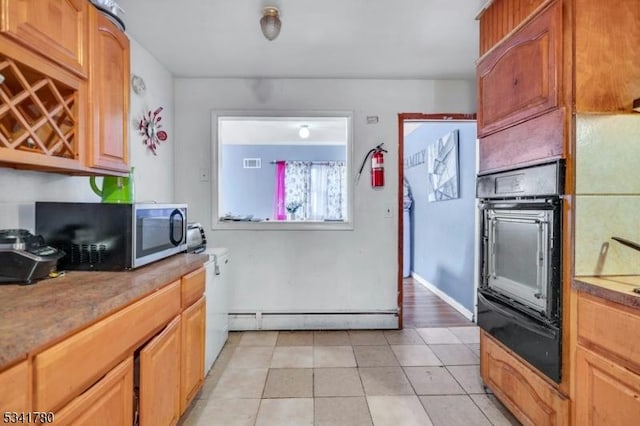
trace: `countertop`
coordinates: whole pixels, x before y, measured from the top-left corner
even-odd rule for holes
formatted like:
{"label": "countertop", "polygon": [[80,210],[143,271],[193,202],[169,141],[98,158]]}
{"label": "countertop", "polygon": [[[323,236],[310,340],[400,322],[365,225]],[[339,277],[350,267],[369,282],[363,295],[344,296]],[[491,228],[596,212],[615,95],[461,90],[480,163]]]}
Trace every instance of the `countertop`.
{"label": "countertop", "polygon": [[631,291],[635,288],[640,288],[640,275],[628,275],[624,276],[578,276],[574,277],[573,287],[579,291],[585,292],[601,298],[633,308],[640,309],[640,295]]}
{"label": "countertop", "polygon": [[61,340],[93,323],[150,294],[196,269],[210,258],[207,254],[179,254],[134,270],[120,272],[68,271],[64,276],[39,281],[32,285],[0,285],[0,371],[7,367],[52,344]]}

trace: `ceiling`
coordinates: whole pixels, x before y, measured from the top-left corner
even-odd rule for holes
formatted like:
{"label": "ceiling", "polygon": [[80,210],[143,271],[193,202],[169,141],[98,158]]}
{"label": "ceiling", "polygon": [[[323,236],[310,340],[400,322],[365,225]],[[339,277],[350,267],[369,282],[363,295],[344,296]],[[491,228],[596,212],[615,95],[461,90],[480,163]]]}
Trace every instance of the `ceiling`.
{"label": "ceiling", "polygon": [[[311,78],[455,79],[473,79],[475,74],[475,61],[478,56],[478,22],[474,19],[487,0],[116,0],[125,12],[119,15],[125,23],[127,32],[177,77]],[[280,11],[282,26],[280,35],[273,41],[268,41],[260,32],[259,21],[263,6],[277,6]]]}

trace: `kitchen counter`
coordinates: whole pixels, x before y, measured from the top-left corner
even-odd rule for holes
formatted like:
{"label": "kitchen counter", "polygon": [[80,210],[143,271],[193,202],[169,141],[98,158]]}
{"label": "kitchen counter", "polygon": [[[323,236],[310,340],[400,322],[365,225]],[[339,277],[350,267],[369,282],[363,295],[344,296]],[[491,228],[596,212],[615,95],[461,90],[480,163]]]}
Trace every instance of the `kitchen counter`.
{"label": "kitchen counter", "polygon": [[640,295],[631,291],[635,288],[640,288],[640,275],[629,275],[625,276],[580,276],[574,277],[573,287],[577,290],[588,293],[601,298],[633,308],[640,309]]}
{"label": "kitchen counter", "polygon": [[179,254],[134,270],[121,272],[70,271],[61,277],[39,281],[32,285],[0,285],[0,371],[38,351],[59,341],[101,319],[148,295],[188,273],[198,268],[210,258],[206,254]]}

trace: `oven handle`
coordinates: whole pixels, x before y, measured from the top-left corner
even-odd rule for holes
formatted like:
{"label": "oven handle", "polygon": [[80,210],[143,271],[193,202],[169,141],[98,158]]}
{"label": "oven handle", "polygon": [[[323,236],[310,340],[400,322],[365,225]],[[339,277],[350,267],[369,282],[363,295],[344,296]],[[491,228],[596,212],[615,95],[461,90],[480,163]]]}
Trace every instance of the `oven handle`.
{"label": "oven handle", "polygon": [[495,202],[479,201],[478,208],[482,210],[489,210],[487,209],[499,210],[552,210],[556,208],[559,204],[559,200],[555,200],[550,201],[532,202]]}
{"label": "oven handle", "polygon": [[488,300],[480,291],[478,294],[478,299],[492,310],[497,313],[513,321],[517,322],[518,325],[534,333],[550,338],[554,339],[557,337],[555,332],[539,325],[535,321],[524,316],[524,315],[513,313]]}

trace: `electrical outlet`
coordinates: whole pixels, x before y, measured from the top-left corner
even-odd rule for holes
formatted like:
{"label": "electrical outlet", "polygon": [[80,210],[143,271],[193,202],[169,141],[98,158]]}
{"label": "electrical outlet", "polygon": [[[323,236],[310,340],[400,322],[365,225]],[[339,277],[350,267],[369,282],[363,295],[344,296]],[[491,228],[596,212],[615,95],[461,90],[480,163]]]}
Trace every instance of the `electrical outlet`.
{"label": "electrical outlet", "polygon": [[201,182],[205,182],[209,181],[209,170],[205,168],[201,168],[199,172],[199,179]]}
{"label": "electrical outlet", "polygon": [[389,206],[389,205],[385,207],[385,212],[384,214],[385,218],[392,218],[393,216],[393,210],[392,206]]}

